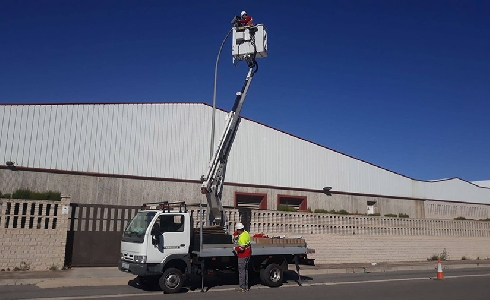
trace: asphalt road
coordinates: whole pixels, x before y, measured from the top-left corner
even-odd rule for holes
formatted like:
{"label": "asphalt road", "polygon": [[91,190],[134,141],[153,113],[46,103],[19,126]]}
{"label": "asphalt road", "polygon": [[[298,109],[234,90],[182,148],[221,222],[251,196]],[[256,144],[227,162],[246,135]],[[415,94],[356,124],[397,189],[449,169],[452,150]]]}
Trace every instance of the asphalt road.
{"label": "asphalt road", "polygon": [[[179,294],[165,295],[165,299],[197,299],[201,300],[214,299],[218,297],[232,297],[237,300],[258,297],[263,299],[302,300],[325,299],[354,299],[373,300],[394,299],[407,300],[411,299],[424,300],[463,300],[467,299],[478,300],[490,300],[490,269],[461,269],[446,271],[444,280],[437,280],[429,279],[436,274],[432,271],[412,271],[377,273],[359,273],[316,275],[312,278],[303,278],[303,286],[298,286],[292,273],[287,278],[287,282],[281,288],[270,288],[255,284],[249,293],[235,293],[236,281],[232,276],[225,276],[219,280],[210,278],[207,283],[211,286],[207,292],[201,293],[199,288],[195,286]],[[4,300],[19,299],[49,299],[53,300],[70,299],[161,299],[162,291],[146,291],[134,286],[72,287],[66,288],[42,289],[35,286],[0,286],[0,299]]]}

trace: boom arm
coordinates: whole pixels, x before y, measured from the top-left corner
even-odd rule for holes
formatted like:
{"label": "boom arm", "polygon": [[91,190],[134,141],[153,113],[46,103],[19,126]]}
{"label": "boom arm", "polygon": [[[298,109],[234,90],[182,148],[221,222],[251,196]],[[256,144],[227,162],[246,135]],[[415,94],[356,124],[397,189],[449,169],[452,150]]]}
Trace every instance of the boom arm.
{"label": "boom arm", "polygon": [[241,119],[240,112],[255,72],[254,70],[255,64],[249,65],[250,68],[241,91],[237,92],[234,105],[227,118],[227,123],[224,130],[217,149],[214,154],[208,169],[207,175],[202,177],[201,193],[206,195],[209,210],[210,222],[223,226],[228,227],[226,215],[223,212],[223,207],[221,199],[228,157]]}

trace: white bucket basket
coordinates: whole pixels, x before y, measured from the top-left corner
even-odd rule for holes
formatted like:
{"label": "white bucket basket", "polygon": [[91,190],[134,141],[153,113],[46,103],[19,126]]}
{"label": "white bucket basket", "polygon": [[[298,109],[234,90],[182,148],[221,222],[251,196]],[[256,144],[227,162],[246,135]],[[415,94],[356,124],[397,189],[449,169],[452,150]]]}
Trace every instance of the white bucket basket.
{"label": "white bucket basket", "polygon": [[267,35],[265,26],[262,24],[258,24],[254,26],[236,27],[233,28],[232,52],[233,60],[245,60],[248,58],[255,56],[255,58],[262,58],[267,57]]}

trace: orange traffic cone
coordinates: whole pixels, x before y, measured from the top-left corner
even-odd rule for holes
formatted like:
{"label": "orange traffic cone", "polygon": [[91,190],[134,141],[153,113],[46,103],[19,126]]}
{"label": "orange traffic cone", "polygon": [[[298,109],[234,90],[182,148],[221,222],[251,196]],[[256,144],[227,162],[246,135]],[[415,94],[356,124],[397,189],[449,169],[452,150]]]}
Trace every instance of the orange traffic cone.
{"label": "orange traffic cone", "polygon": [[443,279],[444,277],[443,270],[442,272],[442,267],[440,259],[438,259],[437,277],[437,279]]}

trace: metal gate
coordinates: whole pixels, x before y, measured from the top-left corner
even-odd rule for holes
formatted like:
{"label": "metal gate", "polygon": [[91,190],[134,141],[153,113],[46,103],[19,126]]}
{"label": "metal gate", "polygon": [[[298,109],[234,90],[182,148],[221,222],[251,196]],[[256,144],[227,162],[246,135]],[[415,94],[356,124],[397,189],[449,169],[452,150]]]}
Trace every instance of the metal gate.
{"label": "metal gate", "polygon": [[65,266],[83,267],[117,266],[118,260],[120,256],[120,248],[122,231],[138,210],[140,206],[124,206],[93,204],[83,204],[71,203],[70,224],[67,239],[65,255]]}

